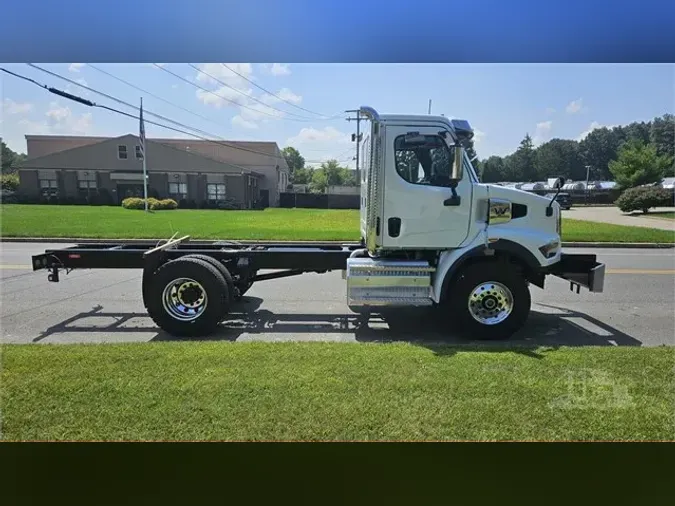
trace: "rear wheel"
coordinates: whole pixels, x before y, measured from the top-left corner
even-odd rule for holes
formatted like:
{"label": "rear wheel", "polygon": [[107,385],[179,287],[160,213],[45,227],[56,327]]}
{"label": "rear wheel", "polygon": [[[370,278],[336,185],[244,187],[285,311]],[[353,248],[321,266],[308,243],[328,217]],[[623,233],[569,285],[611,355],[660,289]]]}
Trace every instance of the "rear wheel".
{"label": "rear wheel", "polygon": [[448,323],[457,328],[468,338],[488,340],[505,339],[509,338],[525,324],[531,307],[531,299],[527,281],[515,266],[506,263],[490,262],[482,262],[467,267],[457,278],[447,300],[451,314]]}
{"label": "rear wheel", "polygon": [[214,258],[207,255],[201,254],[193,254],[183,258],[195,258],[206,262],[216,267],[223,277],[228,285],[228,289],[231,299],[235,299],[237,295],[237,290],[235,290],[235,285],[231,274],[225,265],[221,262]]}
{"label": "rear wheel", "polygon": [[148,314],[159,327],[171,335],[179,337],[200,337],[209,335],[215,331],[223,315],[227,313],[230,295],[226,280],[217,268],[208,262],[197,258],[184,257],[168,262],[157,269],[151,279],[148,292],[147,305]]}

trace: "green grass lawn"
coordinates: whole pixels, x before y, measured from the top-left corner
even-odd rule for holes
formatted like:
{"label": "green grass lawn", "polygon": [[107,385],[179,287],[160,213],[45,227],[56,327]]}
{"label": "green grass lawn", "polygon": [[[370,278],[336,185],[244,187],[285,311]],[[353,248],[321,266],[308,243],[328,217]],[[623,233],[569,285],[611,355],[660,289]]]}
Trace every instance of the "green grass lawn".
{"label": "green grass lawn", "polygon": [[165,342],[99,345],[5,345],[3,349],[2,392],[2,437],[7,440],[640,440],[673,439],[674,348],[598,347],[543,349],[444,347],[429,348],[410,344]]}
{"label": "green grass lawn", "polygon": [[[114,207],[2,205],[0,216],[2,237],[65,237],[113,239],[120,238],[164,238],[172,236],[174,232],[197,239],[281,240],[336,240],[355,241],[359,239],[358,210],[272,209],[256,211],[175,210],[151,213]],[[675,242],[675,234],[669,231],[604,224],[568,219],[563,220],[563,241],[636,242]]]}
{"label": "green grass lawn", "polygon": [[563,219],[562,232],[562,240],[572,242],[602,242],[671,243],[675,243],[675,233],[670,231],[640,227],[618,225],[586,221],[570,219]]}

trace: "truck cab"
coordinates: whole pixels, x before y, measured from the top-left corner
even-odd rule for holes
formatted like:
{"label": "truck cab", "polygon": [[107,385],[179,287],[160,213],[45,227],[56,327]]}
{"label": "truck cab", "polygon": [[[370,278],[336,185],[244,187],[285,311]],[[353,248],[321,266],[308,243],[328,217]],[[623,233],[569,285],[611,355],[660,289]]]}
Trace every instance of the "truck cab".
{"label": "truck cab", "polygon": [[370,120],[370,130],[363,141],[360,224],[363,249],[352,254],[347,266],[348,298],[351,309],[367,312],[378,306],[415,305],[439,306],[454,315],[453,323],[460,323],[477,337],[506,337],[522,326],[530,308],[529,284],[544,287],[545,276],[551,274],[570,280],[573,288],[583,286],[594,292],[603,291],[604,265],[597,262],[594,255],[564,255],[561,245],[561,209],[555,198],[546,198],[520,190],[481,183],[465,150],[466,143],[474,136],[468,121],[428,115],[380,115],[370,107],[362,107],[360,113]]}

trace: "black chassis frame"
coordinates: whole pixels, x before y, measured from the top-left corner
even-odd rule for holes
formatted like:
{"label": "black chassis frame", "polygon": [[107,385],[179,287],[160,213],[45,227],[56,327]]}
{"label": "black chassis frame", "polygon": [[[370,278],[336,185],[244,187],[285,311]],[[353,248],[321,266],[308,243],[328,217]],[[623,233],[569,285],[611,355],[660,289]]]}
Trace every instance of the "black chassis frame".
{"label": "black chassis frame", "polygon": [[[48,269],[48,281],[58,282],[60,270],[87,269],[143,269],[143,292],[157,268],[165,262],[189,255],[205,255],[221,262],[227,267],[233,277],[235,285],[243,294],[253,282],[292,276],[310,272],[319,273],[346,269],[347,260],[354,251],[364,247],[363,243],[311,243],[291,242],[281,243],[254,241],[189,241],[189,236],[165,241],[136,241],[132,243],[95,243],[81,244],[61,249],[53,249],[32,257],[33,271]],[[543,278],[548,274],[570,281],[570,288],[578,293],[582,286],[593,292],[602,292],[604,287],[605,265],[598,262],[595,254],[563,254],[560,262],[537,273]],[[281,272],[258,274],[258,270],[277,270]]]}
{"label": "black chassis frame", "polygon": [[[323,272],[346,269],[346,261],[353,251],[362,248],[361,243],[272,243],[239,241],[235,242],[223,241],[189,241],[189,235],[181,238],[164,241],[136,241],[132,243],[86,243],[60,249],[51,249],[32,257],[32,266],[34,271],[45,269],[49,271],[48,279],[52,282],[59,282],[61,269],[69,272],[74,269],[144,269],[144,283],[147,276],[151,276],[159,266],[168,261],[189,255],[206,255],[224,264],[237,282],[243,284],[312,272]],[[278,272],[258,275],[257,270],[282,270]]]}

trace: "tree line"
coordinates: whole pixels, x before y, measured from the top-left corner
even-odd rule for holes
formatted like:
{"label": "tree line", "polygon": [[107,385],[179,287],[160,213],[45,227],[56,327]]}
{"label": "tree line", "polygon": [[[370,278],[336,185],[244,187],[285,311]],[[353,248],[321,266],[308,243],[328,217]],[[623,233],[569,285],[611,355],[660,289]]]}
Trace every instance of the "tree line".
{"label": "tree line", "polygon": [[594,129],[580,141],[556,138],[550,140],[535,148],[529,133],[524,137],[516,151],[504,157],[492,156],[480,160],[475,164],[483,182],[529,182],[544,181],[548,178],[562,176],[569,180],[584,181],[588,173],[589,179],[615,181],[622,187],[627,187],[656,182],[662,178],[675,175],[674,155],[675,151],[675,116],[667,114],[647,122],[634,122],[624,126],[606,127]]}
{"label": "tree line", "polygon": [[355,171],[343,166],[335,159],[328,160],[322,163],[317,167],[307,166],[305,158],[301,155],[297,149],[291,146],[283,148],[282,153],[289,167],[291,177],[290,180],[291,184],[302,185],[308,185],[311,192],[320,193],[324,193],[328,186],[340,185],[341,186],[356,186],[357,182],[356,180]]}

